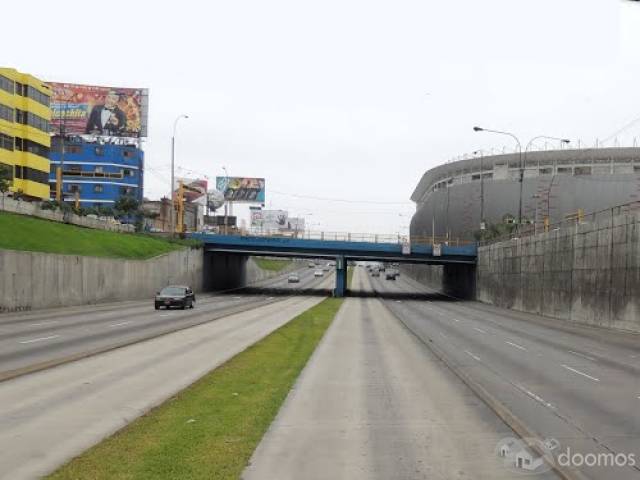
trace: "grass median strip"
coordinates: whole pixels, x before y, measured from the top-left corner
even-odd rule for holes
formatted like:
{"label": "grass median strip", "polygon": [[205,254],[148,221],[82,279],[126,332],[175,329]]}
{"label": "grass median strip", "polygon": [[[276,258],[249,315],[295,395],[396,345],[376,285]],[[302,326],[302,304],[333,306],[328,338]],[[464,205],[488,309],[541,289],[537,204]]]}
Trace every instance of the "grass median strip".
{"label": "grass median strip", "polygon": [[342,299],[329,298],[308,310],[205,376],[185,390],[54,472],[49,479],[237,479],[275,416],[302,369],[311,355],[342,304]]}

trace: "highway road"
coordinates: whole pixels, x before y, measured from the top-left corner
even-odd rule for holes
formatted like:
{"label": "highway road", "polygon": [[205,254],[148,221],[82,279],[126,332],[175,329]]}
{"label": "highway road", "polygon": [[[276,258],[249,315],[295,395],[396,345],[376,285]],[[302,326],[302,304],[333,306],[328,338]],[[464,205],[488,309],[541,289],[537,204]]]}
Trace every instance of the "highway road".
{"label": "highway road", "polygon": [[[589,478],[608,480],[640,479],[640,336],[569,324],[562,321],[493,307],[476,302],[456,301],[438,295],[406,277],[400,277],[396,282],[371,277],[373,288],[386,296],[385,305],[422,341],[440,354],[445,361],[487,392],[500,405],[505,406],[521,421],[542,438],[554,438],[560,443],[554,453],[571,451],[578,454],[571,463]],[[421,299],[413,301],[407,292],[422,295]],[[615,453],[617,465],[602,464],[609,461]],[[599,458],[594,466],[579,465],[594,462],[594,458]]]}
{"label": "highway road", "polygon": [[[295,295],[266,301],[249,298],[231,298],[232,304],[252,301],[251,308],[185,329],[79,360],[0,382],[0,479],[28,479],[42,476],[112,433],[192,383],[206,373],[322,300],[322,296]],[[120,314],[131,315],[131,311],[146,309],[151,311],[152,318],[175,318],[176,323],[196,321],[177,312],[171,317],[157,317],[150,300],[141,304],[132,301],[122,307],[129,310],[120,313],[109,308],[96,314],[101,318],[89,324],[97,332],[108,332],[109,325],[131,319],[141,323],[146,316],[141,312],[129,317],[115,318]],[[193,314],[217,312],[217,302],[223,302],[224,298],[213,296],[200,303]],[[303,285],[316,284],[318,288],[329,289],[333,284],[333,275],[317,280],[304,280]],[[83,332],[83,327],[66,325],[56,332],[61,335],[78,330]],[[114,317],[105,321],[101,315]],[[304,274],[307,279],[313,274]]]}
{"label": "highway road", "polygon": [[[494,450],[500,439],[516,435],[385,307],[379,298],[348,298],[293,388],[276,418],[259,445],[242,477],[246,480],[295,480],[419,479],[440,480],[463,479],[486,480],[517,479],[523,476],[504,467]],[[354,290],[372,292],[364,269],[357,268],[354,278]],[[553,473],[547,472],[535,477],[542,479],[556,478]]]}
{"label": "highway road", "polygon": [[[0,315],[0,380],[37,368],[47,367],[58,362],[80,357],[212,320],[250,308],[254,308],[282,299],[273,295],[287,296],[293,290],[313,289],[322,279],[313,278],[313,270],[304,265],[299,271],[300,284],[288,284],[286,275],[253,284],[252,294],[242,291],[220,294],[198,294],[195,308],[191,310],[154,310],[152,297],[146,300],[36,311],[27,313]],[[332,272],[325,272],[326,276],[333,277]]]}

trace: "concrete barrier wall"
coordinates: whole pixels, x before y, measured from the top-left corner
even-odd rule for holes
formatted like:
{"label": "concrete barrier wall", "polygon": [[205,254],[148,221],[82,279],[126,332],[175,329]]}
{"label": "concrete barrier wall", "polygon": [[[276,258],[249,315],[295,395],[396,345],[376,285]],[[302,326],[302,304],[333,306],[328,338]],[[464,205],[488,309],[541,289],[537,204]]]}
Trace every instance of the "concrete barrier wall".
{"label": "concrete barrier wall", "polygon": [[640,332],[640,217],[636,212],[605,218],[593,223],[585,223],[534,236],[497,243],[479,248],[477,272],[477,299],[498,306],[547,316],[578,323]]}
{"label": "concrete barrier wall", "polygon": [[147,260],[129,260],[4,250],[0,250],[0,312],[6,312],[137,299],[151,298],[157,289],[168,284],[189,284],[197,291],[201,291],[203,286],[203,252],[199,249],[183,249]]}
{"label": "concrete barrier wall", "polygon": [[70,212],[64,213],[60,210],[41,210],[41,202],[17,201],[5,196],[4,201],[0,198],[0,209],[8,212],[32,216],[47,220],[71,224],[83,227],[97,229],[127,233],[135,232],[135,228],[133,225],[116,223],[112,218],[95,218],[84,216],[80,216]]}

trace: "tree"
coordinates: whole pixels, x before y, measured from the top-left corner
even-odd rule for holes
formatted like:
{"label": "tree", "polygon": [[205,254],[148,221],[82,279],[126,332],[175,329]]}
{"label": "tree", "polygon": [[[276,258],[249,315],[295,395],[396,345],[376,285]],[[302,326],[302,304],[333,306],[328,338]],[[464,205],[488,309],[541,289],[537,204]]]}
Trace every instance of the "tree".
{"label": "tree", "polygon": [[138,200],[131,196],[125,196],[118,197],[114,205],[114,209],[117,214],[120,221],[125,221],[122,223],[131,223],[135,225],[136,231],[141,231],[143,223],[142,218],[142,213],[140,209],[140,204]]}
{"label": "tree", "polygon": [[12,183],[12,179],[13,175],[12,168],[8,165],[0,163],[0,193],[2,193],[2,207],[4,210],[4,200],[6,192],[8,191]]}
{"label": "tree", "polygon": [[139,204],[138,200],[131,196],[120,196],[116,201],[114,205],[115,211],[120,215],[127,217],[131,216],[138,213],[139,209]]}

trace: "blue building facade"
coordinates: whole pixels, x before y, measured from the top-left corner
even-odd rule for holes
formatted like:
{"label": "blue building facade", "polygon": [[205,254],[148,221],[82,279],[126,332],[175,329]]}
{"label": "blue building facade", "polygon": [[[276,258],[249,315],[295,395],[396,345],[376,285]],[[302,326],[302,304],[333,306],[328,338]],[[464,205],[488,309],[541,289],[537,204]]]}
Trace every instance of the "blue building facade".
{"label": "blue building facade", "polygon": [[[142,202],[143,195],[144,161],[144,152],[135,145],[122,143],[93,142],[79,137],[72,137],[65,140],[63,175],[63,197],[70,201],[78,197],[82,207],[112,207],[120,196],[131,196]],[[56,169],[61,165],[61,138],[57,136],[52,139],[50,154],[51,169],[49,179],[52,199],[55,199]]]}

